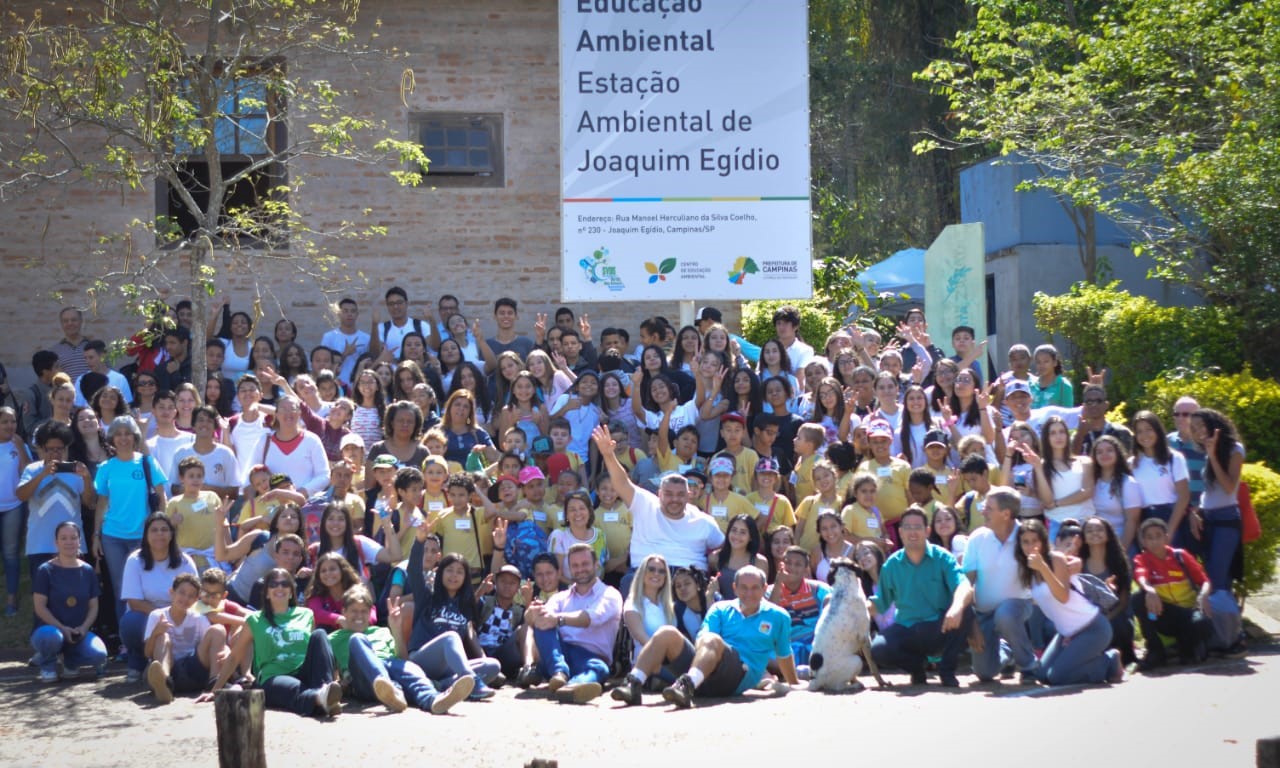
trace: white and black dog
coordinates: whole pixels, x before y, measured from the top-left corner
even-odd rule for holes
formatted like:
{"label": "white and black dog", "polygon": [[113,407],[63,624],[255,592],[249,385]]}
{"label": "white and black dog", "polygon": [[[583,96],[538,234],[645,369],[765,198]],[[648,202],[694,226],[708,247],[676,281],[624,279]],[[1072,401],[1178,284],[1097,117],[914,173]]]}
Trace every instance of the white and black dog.
{"label": "white and black dog", "polygon": [[834,577],[834,590],[818,621],[809,664],[812,671],[809,690],[838,692],[863,689],[855,678],[861,671],[865,659],[880,688],[889,687],[880,674],[871,653],[870,632],[871,620],[858,572],[852,562],[843,558],[837,558],[831,562],[831,573]]}

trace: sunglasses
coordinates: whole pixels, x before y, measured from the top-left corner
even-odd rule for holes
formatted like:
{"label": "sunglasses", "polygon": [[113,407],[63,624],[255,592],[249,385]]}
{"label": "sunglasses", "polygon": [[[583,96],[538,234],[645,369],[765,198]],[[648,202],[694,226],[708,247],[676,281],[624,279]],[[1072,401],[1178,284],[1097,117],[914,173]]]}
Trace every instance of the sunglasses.
{"label": "sunglasses", "polygon": [[277,588],[292,587],[293,585],[290,581],[282,580],[274,580],[266,583],[267,587],[272,589]]}

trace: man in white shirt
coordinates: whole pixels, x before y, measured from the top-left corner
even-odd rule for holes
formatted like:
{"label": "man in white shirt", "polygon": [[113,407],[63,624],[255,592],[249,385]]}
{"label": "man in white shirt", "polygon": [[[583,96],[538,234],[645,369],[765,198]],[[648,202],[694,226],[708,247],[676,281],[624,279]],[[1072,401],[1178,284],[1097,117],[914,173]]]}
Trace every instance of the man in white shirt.
{"label": "man in white shirt", "polygon": [[373,318],[369,351],[376,355],[386,348],[394,359],[399,359],[403,339],[408,333],[417,332],[426,339],[430,330],[426,323],[419,319],[410,317],[407,295],[406,291],[397,285],[387,290],[384,298],[390,319],[379,324],[376,312]]}
{"label": "man in white shirt", "polygon": [[790,305],[784,305],[775,311],[772,318],[777,338],[786,350],[793,370],[802,370],[807,363],[814,357],[814,349],[799,338],[798,333],[801,322],[801,318],[797,308]]}
{"label": "man in white shirt", "polygon": [[322,338],[321,346],[342,352],[343,362],[337,374],[340,381],[349,385],[357,358],[368,350],[371,338],[369,334],[358,329],[357,322],[359,313],[357,301],[349,297],[345,297],[338,302],[339,327],[327,331]]}
{"label": "man in white shirt", "polygon": [[[106,365],[106,343],[101,340],[90,340],[84,343],[83,356],[90,372],[96,373],[106,376],[108,385],[118,388],[121,392],[125,403],[132,402],[133,397],[127,377]],[[79,406],[89,405],[88,400],[81,387],[83,375],[75,380],[75,404]]]}
{"label": "man in white shirt", "polygon": [[996,486],[988,492],[983,508],[986,525],[972,532],[965,550],[963,568],[974,588],[972,595],[975,618],[983,637],[983,650],[973,652],[972,665],[975,675],[982,681],[990,681],[1011,663],[1019,668],[1023,683],[1034,681],[1037,663],[1027,626],[1032,610],[1029,592],[1020,579],[1014,550],[1018,545],[1018,516],[1020,508],[1020,495],[1010,487]]}
{"label": "man in white shirt", "polygon": [[[205,475],[203,488],[217,493],[224,498],[234,498],[238,492],[240,470],[236,455],[229,447],[216,442],[214,438],[219,419],[217,411],[212,406],[206,405],[196,408],[192,418],[194,440],[192,444],[180,448],[175,452],[171,464],[166,468],[169,478],[181,478],[178,466],[183,459],[192,456],[199,458],[204,466]],[[172,483],[176,492],[182,486],[180,481]]]}
{"label": "man in white shirt", "polygon": [[160,390],[155,397],[151,415],[155,422],[155,435],[146,441],[149,452],[161,469],[166,471],[173,466],[173,457],[179,449],[191,445],[195,439],[193,434],[179,431],[176,426],[177,408],[173,393],[167,390]]}

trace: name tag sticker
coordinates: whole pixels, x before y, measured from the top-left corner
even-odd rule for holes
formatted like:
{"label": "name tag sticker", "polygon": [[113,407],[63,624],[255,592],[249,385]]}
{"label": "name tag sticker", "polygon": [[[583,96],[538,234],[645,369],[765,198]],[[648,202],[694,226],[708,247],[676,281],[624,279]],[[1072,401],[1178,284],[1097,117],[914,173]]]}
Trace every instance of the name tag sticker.
{"label": "name tag sticker", "polygon": [[892,474],[892,467],[881,466],[877,468],[877,477],[890,477]]}
{"label": "name tag sticker", "polygon": [[445,506],[444,501],[429,501],[427,506],[428,512],[437,512],[442,510]]}
{"label": "name tag sticker", "polygon": [[471,530],[472,526],[472,521],[469,519],[456,519],[455,522],[455,530]]}
{"label": "name tag sticker", "polygon": [[208,509],[208,505],[202,500],[198,500],[193,503],[191,508],[193,512],[198,513],[204,512]]}
{"label": "name tag sticker", "polygon": [[605,512],[603,516],[604,522],[609,523],[615,523],[619,522],[620,518],[620,513],[616,512]]}
{"label": "name tag sticker", "polygon": [[713,516],[722,518],[727,517],[727,506],[714,506],[710,509]]}
{"label": "name tag sticker", "polygon": [[760,503],[755,505],[755,506],[759,513],[763,514],[767,514],[770,508],[769,504]]}
{"label": "name tag sticker", "polygon": [[544,511],[534,511],[533,516],[535,521],[542,522],[546,522],[547,516]]}
{"label": "name tag sticker", "polygon": [[879,529],[879,521],[874,518],[870,518],[865,522],[867,529]]}

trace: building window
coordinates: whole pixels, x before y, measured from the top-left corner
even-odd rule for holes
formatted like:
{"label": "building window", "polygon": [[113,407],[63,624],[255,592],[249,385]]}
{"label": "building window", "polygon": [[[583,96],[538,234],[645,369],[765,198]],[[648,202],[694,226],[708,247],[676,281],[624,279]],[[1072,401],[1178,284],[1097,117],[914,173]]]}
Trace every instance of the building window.
{"label": "building window", "polygon": [[450,113],[432,112],[410,115],[410,135],[422,145],[430,161],[424,187],[504,187],[504,167],[503,118],[501,114]]}
{"label": "building window", "polygon": [[[240,179],[226,191],[220,225],[224,230],[224,237],[237,240],[239,245],[280,247],[287,243],[286,233],[278,225],[281,218],[263,205],[270,201],[283,201],[283,188],[288,176],[284,164],[274,159],[287,144],[287,132],[284,120],[284,101],[268,86],[274,74],[256,75],[252,72],[238,76],[218,77],[219,104],[212,139],[217,148],[221,179],[226,180],[262,162],[267,161]],[[182,135],[174,137],[175,154],[186,158],[175,168],[181,184],[202,211],[209,203],[211,172],[203,148],[194,146]],[[157,179],[157,217],[168,224],[174,234],[189,238],[199,227],[198,220],[177,190],[166,179]],[[232,227],[233,217],[249,214],[249,221]]]}

